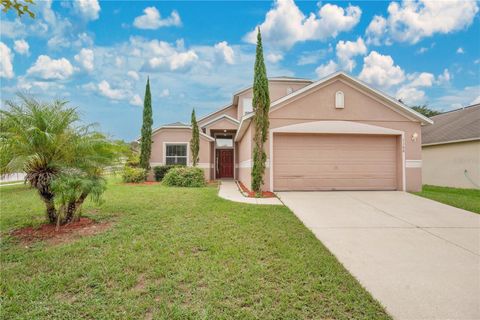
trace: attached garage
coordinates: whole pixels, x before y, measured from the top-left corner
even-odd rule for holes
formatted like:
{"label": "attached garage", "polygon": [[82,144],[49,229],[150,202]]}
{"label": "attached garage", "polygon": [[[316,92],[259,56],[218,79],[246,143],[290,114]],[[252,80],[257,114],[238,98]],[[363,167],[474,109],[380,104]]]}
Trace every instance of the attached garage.
{"label": "attached garage", "polygon": [[272,130],[271,137],[272,154],[271,178],[274,191],[355,190],[403,190],[403,177],[402,136],[400,132],[391,129],[378,127],[360,123],[341,121],[318,121],[293,125]]}

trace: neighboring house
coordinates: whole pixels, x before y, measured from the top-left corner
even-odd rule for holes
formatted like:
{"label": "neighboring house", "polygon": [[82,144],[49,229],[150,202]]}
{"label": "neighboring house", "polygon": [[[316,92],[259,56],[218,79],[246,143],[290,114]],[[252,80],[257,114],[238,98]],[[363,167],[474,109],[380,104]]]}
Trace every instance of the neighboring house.
{"label": "neighboring house", "polygon": [[434,124],[425,128],[422,133],[423,183],[433,185],[466,188],[480,188],[480,104],[476,104],[471,106],[451,111],[432,117]]}
{"label": "neighboring house", "polygon": [[[267,164],[264,179],[264,190],[276,191],[285,190],[402,190],[417,191],[421,189],[421,126],[432,121],[388,96],[343,72],[338,72],[316,82],[304,79],[282,77],[269,79],[269,88],[271,101],[269,138],[266,144]],[[250,189],[253,152],[253,138],[252,87],[234,93],[231,104],[198,120],[198,124],[201,129],[199,167],[203,169],[207,179],[235,178]],[[191,127],[182,123],[173,123],[154,130],[151,162],[152,166],[178,163],[190,165],[191,161],[189,142],[191,138]]]}

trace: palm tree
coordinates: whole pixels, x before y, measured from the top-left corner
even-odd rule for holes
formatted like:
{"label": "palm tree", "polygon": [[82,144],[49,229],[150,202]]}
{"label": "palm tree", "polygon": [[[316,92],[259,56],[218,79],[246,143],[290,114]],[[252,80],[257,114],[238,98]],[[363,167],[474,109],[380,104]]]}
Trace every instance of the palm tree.
{"label": "palm tree", "polygon": [[[105,136],[95,130],[92,125],[81,125],[79,116],[75,108],[68,107],[66,101],[56,100],[50,103],[40,102],[30,96],[19,94],[20,101],[9,100],[5,102],[6,110],[0,110],[0,174],[5,174],[22,171],[26,173],[26,181],[37,190],[46,207],[47,220],[51,223],[59,222],[60,217],[55,205],[55,197],[57,193],[61,193],[62,189],[58,187],[54,190],[51,183],[62,175],[75,173],[86,179],[92,179],[100,176],[102,169],[114,162],[116,155],[115,147]],[[85,192],[81,193],[81,204],[88,195],[90,189],[85,187]],[[69,192],[71,185],[63,183],[63,188],[68,188],[62,192]],[[62,223],[68,222],[72,219],[64,215]]]}

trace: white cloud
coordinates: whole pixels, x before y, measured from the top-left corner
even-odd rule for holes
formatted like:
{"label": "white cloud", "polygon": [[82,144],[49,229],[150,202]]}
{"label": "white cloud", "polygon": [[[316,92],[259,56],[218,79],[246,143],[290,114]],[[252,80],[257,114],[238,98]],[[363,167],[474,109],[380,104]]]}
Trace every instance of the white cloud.
{"label": "white cloud", "polygon": [[181,20],[179,15],[177,11],[172,11],[169,17],[162,19],[159,11],[154,7],[148,7],[144,9],[144,15],[139,16],[134,19],[133,25],[140,29],[149,29],[153,30],[157,29],[161,27],[176,26],[181,26]]}
{"label": "white cloud", "polygon": [[22,39],[20,40],[15,40],[14,43],[14,50],[18,53],[22,55],[28,55],[29,53],[29,46],[28,42]]}
{"label": "white cloud", "polygon": [[146,41],[140,38],[132,38],[130,42],[134,48],[139,50],[139,54],[143,55],[148,59],[142,67],[142,71],[158,71],[165,70],[174,71],[185,70],[189,68],[199,59],[198,56],[194,50],[185,50],[184,45],[182,40],[177,41],[175,46],[163,41],[154,40]]}
{"label": "white cloud", "polygon": [[336,54],[338,58],[339,63],[342,67],[344,69],[350,72],[353,70],[356,65],[355,60],[351,58],[357,55],[365,55],[367,51],[367,48],[362,38],[358,36],[358,38],[355,42],[349,41],[339,41],[336,46]]}
{"label": "white cloud", "polygon": [[74,58],[83,68],[89,72],[93,71],[94,67],[94,54],[93,50],[84,48],[82,48],[79,54],[75,55]]}
{"label": "white cloud", "polygon": [[119,89],[113,89],[110,85],[105,79],[98,84],[98,89],[99,93],[106,97],[111,99],[114,100],[121,100],[125,98],[126,94],[125,90]]}
{"label": "white cloud", "polygon": [[124,59],[123,61],[122,57],[117,56],[116,58],[115,56],[115,63],[116,67],[122,67],[124,63]]}
{"label": "white cloud", "polygon": [[400,4],[396,2],[391,2],[388,7],[388,16],[386,19],[376,15],[366,30],[367,39],[367,43],[379,45],[383,39],[388,43],[392,39],[396,41],[403,42],[416,43],[426,37],[430,37],[436,33],[445,34],[464,29],[472,23],[479,9],[476,1],[454,0],[446,1],[424,0],[416,1],[404,1]]}
{"label": "white cloud", "polygon": [[130,99],[129,103],[132,105],[137,106],[143,106],[143,101],[139,95],[137,94],[136,94]]}
{"label": "white cloud", "polygon": [[331,59],[328,63],[321,65],[318,67],[317,67],[315,71],[318,77],[321,78],[325,77],[333,73],[338,70],[338,65],[332,60]]}
{"label": "white cloud", "polygon": [[366,30],[366,40],[367,44],[380,45],[381,43],[381,39],[383,36],[387,27],[387,21],[384,17],[376,15],[375,15],[372,20],[368,26]]}
{"label": "white cloud", "polygon": [[417,73],[410,74],[406,77],[410,82],[404,85],[398,89],[395,95],[397,99],[401,99],[405,103],[409,105],[416,105],[420,104],[425,103],[426,97],[425,92],[419,88],[431,87],[434,84],[435,80],[434,74],[423,72],[419,74]]}
{"label": "white cloud", "polygon": [[169,89],[163,89],[160,93],[160,97],[167,97],[171,94],[170,93]]}
{"label": "white cloud", "polygon": [[34,64],[27,70],[27,74],[40,78],[44,80],[64,80],[69,78],[74,73],[74,69],[70,62],[65,58],[61,58],[56,60],[52,59],[48,56],[44,55],[40,55]]}
{"label": "white cloud", "polygon": [[456,51],[457,54],[464,54],[465,52],[463,48],[461,47],[459,47]]}
{"label": "white cloud", "polygon": [[[267,12],[264,22],[259,25],[264,42],[275,47],[288,49],[298,42],[313,40],[324,40],[330,37],[336,37],[340,32],[349,31],[360,21],[361,11],[359,7],[350,5],[345,9],[336,5],[326,4],[320,7],[318,13],[310,13],[307,18],[292,0],[277,0],[271,10]],[[250,43],[256,43],[257,31],[257,27],[244,36],[244,40]]]}
{"label": "white cloud", "polygon": [[214,45],[214,47],[216,51],[222,58],[226,63],[230,64],[234,64],[235,60],[234,51],[228,44],[225,40]]}
{"label": "white cloud", "polygon": [[453,77],[450,73],[448,69],[444,69],[443,73],[438,76],[437,81],[440,84],[445,84],[450,82],[450,81]]}
{"label": "white cloud", "polygon": [[460,90],[456,89],[449,89],[444,95],[433,100],[431,104],[438,107],[442,109],[449,110],[458,108],[463,107],[479,102],[480,85],[476,85],[474,86],[467,86]]}
{"label": "white cloud", "polygon": [[80,14],[84,19],[89,20],[94,20],[98,19],[100,10],[101,10],[98,0],[76,0],[73,2],[73,6],[76,12]]}
{"label": "white cloud", "polygon": [[364,58],[364,64],[359,76],[360,79],[372,85],[385,89],[401,83],[405,80],[405,75],[403,70],[398,65],[394,65],[394,62],[391,56],[387,55],[382,55],[375,51],[371,51],[369,55]]}
{"label": "white cloud", "polygon": [[12,65],[14,55],[8,46],[7,46],[2,42],[0,42],[0,77],[10,79],[14,77],[13,64]]}
{"label": "white cloud", "polygon": [[267,61],[272,63],[276,63],[282,60],[283,59],[283,55],[279,53],[270,53],[266,55],[266,59]]}
{"label": "white cloud", "polygon": [[478,104],[480,103],[480,95],[478,96],[473,100],[469,103],[471,104],[469,105]]}
{"label": "white cloud", "polygon": [[303,65],[315,64],[316,63],[325,57],[329,51],[334,51],[332,50],[331,46],[327,49],[323,49],[311,51],[302,52],[302,53],[298,59],[297,64],[298,65],[302,66]]}
{"label": "white cloud", "polygon": [[127,74],[130,77],[135,80],[139,80],[140,79],[139,75],[136,71],[130,70],[132,71],[128,71]]}

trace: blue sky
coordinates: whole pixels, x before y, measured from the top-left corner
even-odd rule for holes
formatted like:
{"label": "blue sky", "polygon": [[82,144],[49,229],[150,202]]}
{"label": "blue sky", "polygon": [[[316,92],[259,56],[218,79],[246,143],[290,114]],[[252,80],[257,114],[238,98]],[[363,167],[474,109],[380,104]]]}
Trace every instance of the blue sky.
{"label": "blue sky", "polygon": [[192,107],[201,116],[229,103],[232,93],[251,84],[253,76],[254,49],[254,29],[260,25],[264,41],[264,52],[269,76],[297,76],[315,80],[337,70],[344,70],[377,88],[411,105],[426,104],[435,109],[448,110],[480,101],[480,36],[479,3],[475,1],[438,1],[382,2],[378,1],[332,2],[295,2],[291,0],[252,2],[163,2],[77,0],[73,1],[38,1],[33,10],[37,15],[35,21],[25,16],[18,20],[13,13],[1,13],[0,72],[2,101],[13,98],[17,91],[28,91],[42,100],[61,98],[78,107],[85,121],[99,123],[102,130],[117,138],[131,140],[139,135],[146,78],[150,76],[153,99],[154,126],[176,121],[188,122]]}

